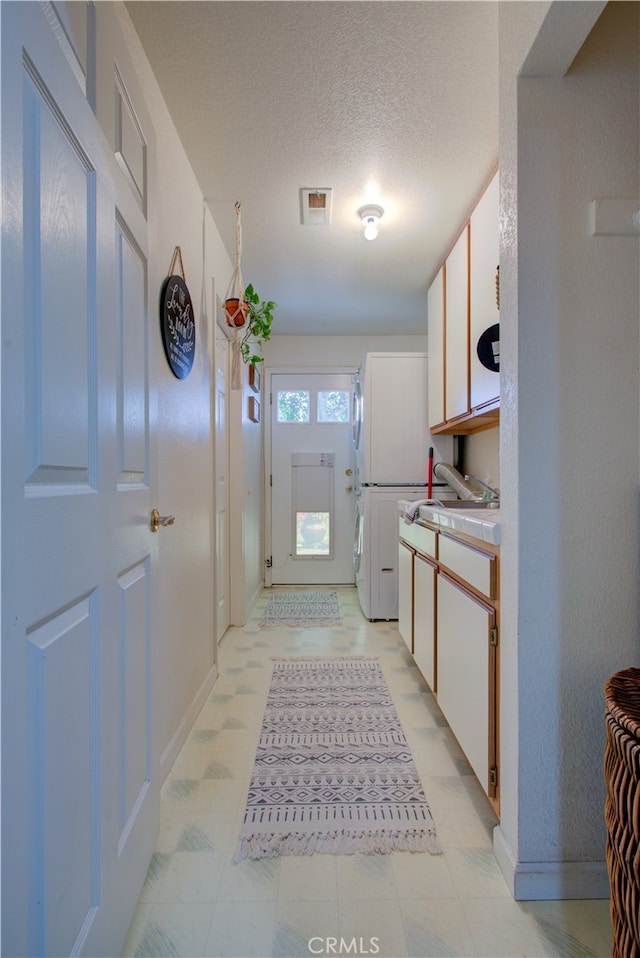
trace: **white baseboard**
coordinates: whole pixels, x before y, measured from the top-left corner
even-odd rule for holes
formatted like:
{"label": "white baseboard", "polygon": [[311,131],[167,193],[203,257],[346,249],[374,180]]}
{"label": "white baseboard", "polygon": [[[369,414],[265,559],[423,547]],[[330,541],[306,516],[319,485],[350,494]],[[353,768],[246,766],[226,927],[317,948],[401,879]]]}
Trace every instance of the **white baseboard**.
{"label": "white baseboard", "polygon": [[164,782],[172,767],[180,750],[193,726],[198,715],[202,708],[218,674],[216,662],[211,667],[190,705],[186,711],[174,734],[161,753],[160,762],[160,783]]}
{"label": "white baseboard", "polygon": [[606,861],[576,862],[516,862],[499,825],[493,831],[493,850],[499,865],[514,899],[524,901],[537,900],[586,899],[607,899],[611,896]]}

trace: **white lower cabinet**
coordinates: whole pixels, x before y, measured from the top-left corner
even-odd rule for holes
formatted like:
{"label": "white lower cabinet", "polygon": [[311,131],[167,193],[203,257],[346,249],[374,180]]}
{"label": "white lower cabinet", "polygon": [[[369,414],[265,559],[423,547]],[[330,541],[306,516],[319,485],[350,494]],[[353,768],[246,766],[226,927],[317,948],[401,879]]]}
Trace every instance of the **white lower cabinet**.
{"label": "white lower cabinet", "polygon": [[496,614],[494,608],[480,599],[444,573],[438,575],[437,600],[438,670],[437,697],[439,705],[478,779],[489,796],[494,797],[496,793],[496,720],[495,710],[496,690]]}
{"label": "white lower cabinet", "polygon": [[398,629],[409,650],[413,653],[413,562],[414,552],[401,539],[399,543],[398,568]]}
{"label": "white lower cabinet", "polygon": [[435,618],[437,565],[418,553],[414,555],[413,576],[413,614],[414,618],[413,633],[413,652],[415,661],[424,678],[433,692],[437,692],[436,681],[436,622]]}
{"label": "white lower cabinet", "polygon": [[497,690],[498,660],[499,558],[496,548],[448,530],[436,530],[416,522],[409,525],[399,522],[399,630],[415,661],[495,810],[499,812],[498,765],[498,694]]}

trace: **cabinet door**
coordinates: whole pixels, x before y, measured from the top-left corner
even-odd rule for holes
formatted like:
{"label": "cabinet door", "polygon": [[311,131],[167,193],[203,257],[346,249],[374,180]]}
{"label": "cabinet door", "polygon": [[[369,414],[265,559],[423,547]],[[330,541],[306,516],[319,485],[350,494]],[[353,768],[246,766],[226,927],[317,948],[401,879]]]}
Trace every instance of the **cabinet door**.
{"label": "cabinet door", "polygon": [[398,550],[398,629],[409,650],[413,653],[413,551],[400,540]]}
{"label": "cabinet door", "polygon": [[450,420],[467,413],[469,409],[469,341],[468,310],[468,249],[469,227],[466,226],[446,261],[445,286],[445,419]]}
{"label": "cabinet door", "polygon": [[[471,409],[499,398],[499,372],[487,368],[479,359],[477,347],[481,335],[500,321],[496,295],[496,276],[499,263],[499,184],[497,173],[471,216],[470,227],[470,369]],[[499,361],[499,342],[496,355]]]}
{"label": "cabinet door", "polygon": [[445,267],[443,265],[428,291],[428,416],[429,425],[433,427],[442,423],[445,419],[444,404],[444,299]]}
{"label": "cabinet door", "polygon": [[417,553],[414,558],[414,659],[423,676],[431,689],[436,692],[436,682],[435,603],[437,567],[426,558]]}
{"label": "cabinet door", "polygon": [[490,769],[496,762],[495,684],[496,670],[495,647],[491,645],[490,633],[495,626],[495,611],[440,572],[438,576],[437,602],[438,672],[438,702],[450,726],[483,788],[491,796],[496,790],[490,784]]}

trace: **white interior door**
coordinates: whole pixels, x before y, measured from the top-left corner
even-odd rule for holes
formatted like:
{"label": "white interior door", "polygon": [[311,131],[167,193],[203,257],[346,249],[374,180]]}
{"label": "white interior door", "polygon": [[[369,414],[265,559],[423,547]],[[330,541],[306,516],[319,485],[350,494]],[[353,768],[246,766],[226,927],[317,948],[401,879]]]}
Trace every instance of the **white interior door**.
{"label": "white interior door", "polygon": [[271,562],[271,584],[353,584],[354,457],[351,416],[353,383],[349,373],[274,373],[271,377]]}
{"label": "white interior door", "polygon": [[155,540],[149,526],[154,459],[149,417],[150,380],[146,226],[140,206],[127,200],[114,159],[81,85],[59,43],[65,32],[52,30],[53,7],[46,18],[43,4],[2,3],[2,146],[3,158],[2,287],[2,573],[2,813],[2,953],[16,955],[119,954],[153,848],[158,822],[158,799],[151,731]]}
{"label": "white interior door", "polygon": [[224,330],[216,323],[215,374],[215,463],[216,567],[216,633],[218,643],[230,625],[230,536],[229,513],[229,403],[228,399],[230,360],[230,344]]}

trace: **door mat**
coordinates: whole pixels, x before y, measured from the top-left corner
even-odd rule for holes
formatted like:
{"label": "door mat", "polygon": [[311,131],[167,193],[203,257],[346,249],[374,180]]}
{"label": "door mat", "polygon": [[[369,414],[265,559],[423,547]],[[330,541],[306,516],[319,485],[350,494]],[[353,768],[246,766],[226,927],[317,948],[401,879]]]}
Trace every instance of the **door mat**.
{"label": "door mat", "polygon": [[434,824],[417,771],[382,671],[375,660],[358,657],[330,658],[300,658],[275,660],[241,833],[233,861],[282,855],[388,853],[398,850],[439,853]]}
{"label": "door mat", "polygon": [[328,591],[299,590],[294,592],[275,591],[271,596],[259,624],[260,628],[275,628],[286,626],[296,628],[341,626],[341,621],[337,591]]}

